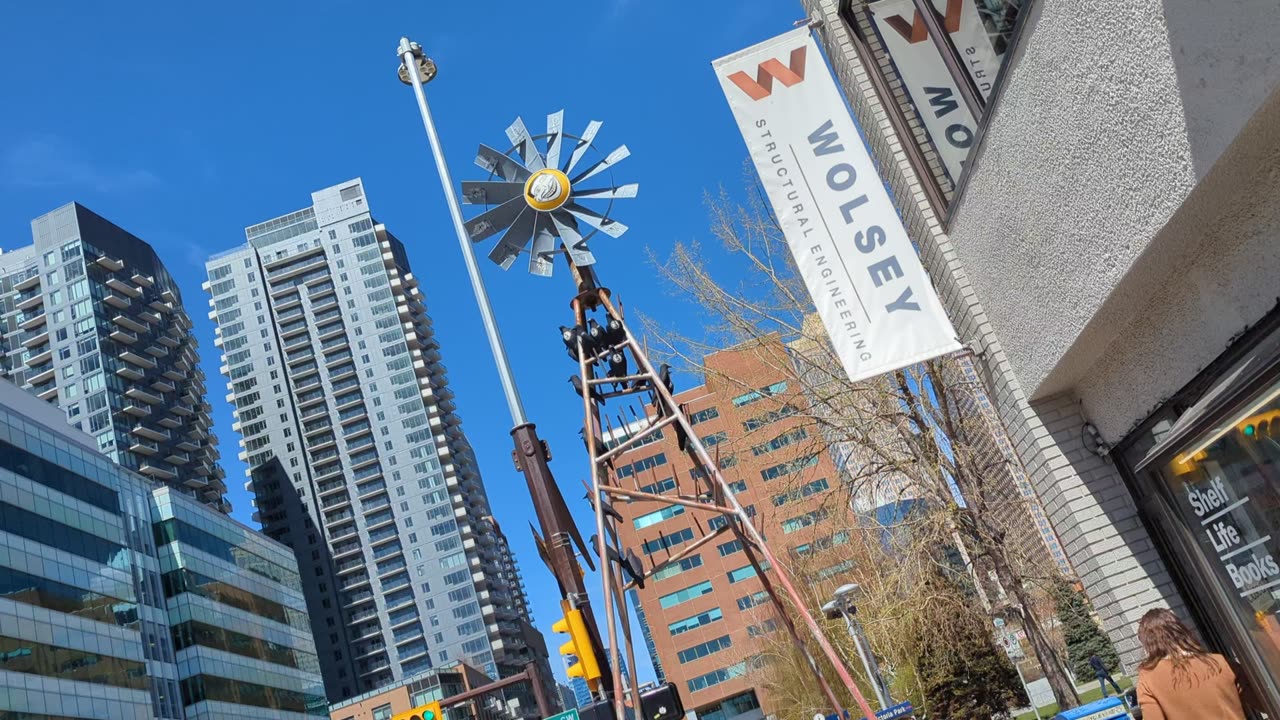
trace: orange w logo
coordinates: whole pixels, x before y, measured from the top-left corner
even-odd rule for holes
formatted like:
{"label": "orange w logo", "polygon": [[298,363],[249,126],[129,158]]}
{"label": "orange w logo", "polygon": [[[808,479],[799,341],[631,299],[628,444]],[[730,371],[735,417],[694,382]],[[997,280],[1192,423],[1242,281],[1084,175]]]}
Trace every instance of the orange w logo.
{"label": "orange w logo", "polygon": [[789,66],[784,66],[777,58],[768,60],[758,66],[757,77],[753,80],[745,71],[739,71],[729,75],[728,79],[755,101],[770,96],[774,79],[786,87],[794,86],[804,79],[806,55],[806,46],[801,46],[791,52]]}
{"label": "orange w logo", "polygon": [[[908,24],[902,16],[893,16],[884,18],[885,22],[911,44],[928,40],[928,29],[918,10],[914,15],[912,23]],[[947,33],[956,33],[959,29],[964,0],[947,0],[947,6],[944,18],[944,28]]]}

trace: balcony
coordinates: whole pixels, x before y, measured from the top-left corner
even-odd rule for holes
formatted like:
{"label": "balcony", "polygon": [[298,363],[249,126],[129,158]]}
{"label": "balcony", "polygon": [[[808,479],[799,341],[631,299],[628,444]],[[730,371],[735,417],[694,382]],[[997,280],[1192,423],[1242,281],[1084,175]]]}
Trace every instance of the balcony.
{"label": "balcony", "polygon": [[[274,281],[287,279],[304,273],[326,267],[328,262],[325,256],[321,253],[312,257],[306,257],[306,255],[294,255],[289,259],[305,258],[295,264],[268,270],[267,275],[268,279]],[[320,248],[313,248],[306,252],[313,253]]]}
{"label": "balcony", "polygon": [[345,577],[339,582],[339,590],[351,590],[366,585],[370,584],[370,577],[366,574],[359,574]]}
{"label": "balcony", "polygon": [[40,273],[33,267],[29,272],[28,276],[17,282],[13,285],[13,289],[17,291],[23,291],[40,286]]}
{"label": "balcony", "polygon": [[323,450],[336,444],[336,437],[332,433],[309,440],[307,446],[309,450],[314,451]]}
{"label": "balcony", "polygon": [[118,325],[136,333],[144,333],[148,331],[148,326],[144,323],[137,320],[127,315],[119,314],[112,317],[113,322]]}
{"label": "balcony", "polygon": [[316,481],[319,482],[322,480],[340,476],[344,470],[341,463],[336,463],[320,468],[316,468]]}
{"label": "balcony", "polygon": [[140,370],[135,367],[128,365],[123,365],[116,370],[116,374],[121,377],[137,382],[145,380],[146,375]]}
{"label": "balcony", "polygon": [[137,313],[141,318],[149,324],[154,325],[158,325],[161,321],[160,315],[150,310],[144,310]]}
{"label": "balcony", "polygon": [[154,285],[154,279],[150,276],[144,275],[140,273],[134,273],[130,279],[135,284],[148,289]]}
{"label": "balcony", "polygon": [[167,334],[156,337],[156,342],[172,350],[176,348],[181,344],[179,340],[172,337]]}
{"label": "balcony", "polygon": [[110,277],[104,284],[111,289],[131,298],[138,298],[142,296],[142,291],[136,287],[116,277]]}
{"label": "balcony", "polygon": [[27,293],[19,294],[15,299],[15,308],[24,312],[35,308],[43,304],[43,295],[39,291],[32,293]]}
{"label": "balcony", "polygon": [[101,266],[113,272],[118,272],[124,268],[124,263],[121,261],[104,255],[96,258],[95,262]]}
{"label": "balcony", "polygon": [[132,452],[150,456],[158,453],[160,448],[156,442],[138,438],[133,440],[128,449]]}
{"label": "balcony", "polygon": [[172,439],[172,434],[166,430],[161,430],[139,423],[134,426],[131,430],[132,434],[157,441],[168,441]]}
{"label": "balcony", "polygon": [[178,465],[185,465],[191,461],[191,457],[188,453],[176,451],[169,453],[164,459],[171,464]]}
{"label": "balcony", "polygon": [[151,384],[152,389],[162,393],[170,393],[176,391],[176,386],[171,382],[161,378],[156,378]]}
{"label": "balcony", "polygon": [[[358,556],[353,558],[335,563],[335,572],[340,575],[355,569],[364,567],[366,564],[363,557]],[[356,550],[360,547],[356,545]]]}
{"label": "balcony", "polygon": [[327,494],[345,489],[346,485],[344,480],[340,479],[331,483],[325,483],[318,485],[318,496],[323,497]]}
{"label": "balcony", "polygon": [[57,387],[55,383],[50,383],[46,386],[40,387],[33,387],[32,390],[40,400],[47,401],[53,401],[57,395]]}
{"label": "balcony", "polygon": [[178,449],[184,452],[194,452],[199,450],[199,445],[187,439],[182,439],[174,446]]}
{"label": "balcony", "polygon": [[132,415],[135,417],[146,417],[151,415],[152,411],[150,407],[134,402],[126,403],[121,412]]}
{"label": "balcony", "polygon": [[26,362],[27,367],[33,367],[41,365],[51,361],[52,357],[52,346],[44,346],[44,348],[30,355]]}
{"label": "balcony", "polygon": [[135,352],[131,349],[127,349],[118,354],[119,358],[134,365],[148,369],[153,369],[158,365],[154,360],[146,357]]}
{"label": "balcony", "polygon": [[31,331],[44,324],[47,320],[46,314],[42,308],[32,313],[27,313],[18,317],[19,328],[26,331]]}
{"label": "balcony", "polygon": [[309,293],[309,297],[314,301],[318,298],[335,292],[335,287],[333,281],[327,281],[308,286]]}
{"label": "balcony", "polygon": [[323,498],[321,503],[322,509],[329,510],[344,506],[348,506],[352,503],[350,498],[347,494],[343,493],[328,496]]}
{"label": "balcony", "polygon": [[46,344],[49,340],[49,334],[47,328],[43,328],[33,333],[25,333],[20,336],[23,340],[22,344],[24,348],[30,349],[36,347]]}
{"label": "balcony", "polygon": [[344,335],[345,328],[341,321],[333,324],[319,328],[317,331],[317,338],[323,341],[327,339],[335,338]]}
{"label": "balcony", "polygon": [[138,341],[138,336],[134,333],[122,328],[114,328],[109,335],[110,339],[120,343],[132,345]]}
{"label": "balcony", "polygon": [[54,379],[56,373],[55,368],[50,362],[46,364],[28,368],[26,380],[33,385],[39,385],[43,383]]}
{"label": "balcony", "polygon": [[194,411],[190,405],[183,403],[179,403],[171,406],[170,410],[175,414],[182,417],[189,417],[194,414]]}
{"label": "balcony", "polygon": [[141,473],[166,480],[171,480],[176,479],[177,475],[172,471],[150,463],[143,463],[139,469]]}

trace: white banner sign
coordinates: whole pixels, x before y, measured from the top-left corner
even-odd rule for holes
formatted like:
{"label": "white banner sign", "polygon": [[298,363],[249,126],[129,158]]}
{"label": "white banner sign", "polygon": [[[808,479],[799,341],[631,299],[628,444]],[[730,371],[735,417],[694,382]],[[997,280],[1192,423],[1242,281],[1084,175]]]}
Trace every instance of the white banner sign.
{"label": "white banner sign", "polygon": [[808,30],[802,28],[715,61],[713,65],[794,257],[836,351],[852,381],[862,380],[959,349],[956,337],[845,103]]}
{"label": "white banner sign", "polygon": [[[878,0],[868,6],[886,50],[892,59],[922,120],[953,181],[958,179],[975,140],[976,123],[914,5],[913,0]],[[934,5],[943,17],[943,24],[983,97],[989,97],[1000,63],[972,0],[933,0]]]}

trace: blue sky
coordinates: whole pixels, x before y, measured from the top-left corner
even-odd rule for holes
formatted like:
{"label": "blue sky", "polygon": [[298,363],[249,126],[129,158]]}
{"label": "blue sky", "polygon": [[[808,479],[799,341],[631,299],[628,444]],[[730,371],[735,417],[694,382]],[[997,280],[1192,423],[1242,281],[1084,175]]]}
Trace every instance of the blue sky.
{"label": "blue sky", "polygon": [[[533,518],[522,482],[510,464],[509,420],[411,93],[396,77],[395,45],[402,34],[421,42],[441,69],[428,91],[455,180],[485,178],[471,163],[478,142],[506,148],[504,129],[519,114],[534,133],[543,132],[546,113],[566,109],[566,132],[579,132],[591,118],[605,121],[597,141],[604,151],[626,142],[633,155],[615,170],[617,182],[640,182],[640,198],[619,203],[617,216],[632,228],[621,240],[594,240],[604,280],[628,306],[696,331],[697,315],[660,285],[646,262],[646,247],[664,257],[675,240],[709,239],[702,194],[721,185],[740,191],[745,148],[709,66],[710,60],[788,30],[804,14],[798,2],[751,0],[723,3],[582,0],[552,3],[297,3],[21,3],[8,9],[0,34],[3,108],[0,118],[0,248],[30,244],[30,219],[76,199],[154,245],[180,284],[201,345],[235,517],[252,525],[238,450],[201,283],[205,257],[243,242],[243,227],[303,207],[313,190],[363,176],[374,215],[406,243],[415,273],[422,280],[464,424],[478,455],[496,515],[515,544],[538,622],[555,654],[550,627],[558,612],[556,586],[539,561],[526,527]],[[563,352],[555,327],[569,321],[570,282],[562,266],[551,281],[529,277],[520,264],[506,274],[481,258],[529,415],[554,449],[554,468],[585,533],[591,517],[578,489],[587,467],[580,439],[581,403],[566,381],[574,368]],[[639,676],[653,677],[637,633]]]}

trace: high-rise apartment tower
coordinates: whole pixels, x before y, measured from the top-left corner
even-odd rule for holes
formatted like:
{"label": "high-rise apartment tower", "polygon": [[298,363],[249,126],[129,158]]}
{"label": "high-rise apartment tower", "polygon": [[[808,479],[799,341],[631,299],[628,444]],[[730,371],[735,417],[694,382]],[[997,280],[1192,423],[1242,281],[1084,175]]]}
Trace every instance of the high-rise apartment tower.
{"label": "high-rise apartment tower", "polygon": [[[520,671],[529,662],[541,662],[544,678],[552,678],[541,636],[532,628],[518,570],[503,536],[496,530],[474,455],[462,430],[418,279],[411,273],[403,245],[371,216],[362,182],[358,179],[312,193],[313,206],[246,228],[247,244],[209,259],[207,284],[230,394],[258,519],[267,534],[293,547],[302,573],[328,694],[332,703],[371,691],[463,659],[496,677]],[[536,706],[525,697],[511,700],[515,712],[536,714]]]}
{"label": "high-rise apartment tower", "polygon": [[0,254],[0,374],[64,410],[71,424],[94,436],[100,450],[124,466],[229,513],[210,414],[190,323],[174,280],[149,244],[74,202],[31,221],[34,244]]}

